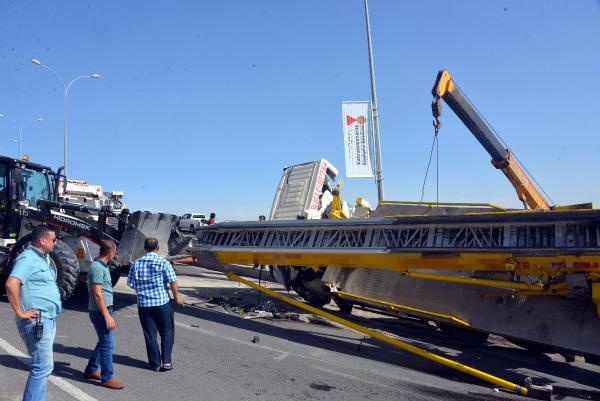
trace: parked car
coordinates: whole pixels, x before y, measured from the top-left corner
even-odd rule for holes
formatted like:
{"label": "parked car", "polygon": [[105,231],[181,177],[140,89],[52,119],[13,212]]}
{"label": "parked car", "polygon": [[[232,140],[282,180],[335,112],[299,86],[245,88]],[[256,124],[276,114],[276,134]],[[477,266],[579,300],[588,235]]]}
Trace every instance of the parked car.
{"label": "parked car", "polygon": [[179,226],[180,230],[189,231],[195,233],[197,229],[201,226],[206,225],[207,220],[205,214],[195,212],[193,213],[188,213],[181,216],[179,222]]}

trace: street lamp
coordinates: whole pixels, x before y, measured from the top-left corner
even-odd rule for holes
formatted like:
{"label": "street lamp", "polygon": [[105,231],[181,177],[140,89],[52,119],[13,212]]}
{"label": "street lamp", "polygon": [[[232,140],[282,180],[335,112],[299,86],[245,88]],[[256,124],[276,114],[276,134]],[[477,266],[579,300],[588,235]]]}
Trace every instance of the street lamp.
{"label": "street lamp", "polygon": [[100,74],[83,75],[76,77],[67,84],[65,82],[61,75],[56,72],[55,70],[36,59],[32,59],[31,62],[36,65],[45,68],[50,71],[56,76],[57,76],[63,86],[64,90],[64,172],[67,176],[67,100],[68,92],[71,86],[74,82],[84,78],[89,78],[96,79],[100,78]]}
{"label": "street lamp", "polygon": [[[42,120],[44,119],[39,117],[32,121],[28,121],[22,124],[18,124],[17,121],[11,118],[7,118],[10,121],[17,127],[19,134],[18,139],[19,149],[18,158],[22,158],[23,157],[22,148],[22,133],[25,126],[31,123],[41,123],[45,120]],[[0,114],[0,118],[6,118],[3,114]],[[16,139],[12,141],[14,142],[18,141]]]}

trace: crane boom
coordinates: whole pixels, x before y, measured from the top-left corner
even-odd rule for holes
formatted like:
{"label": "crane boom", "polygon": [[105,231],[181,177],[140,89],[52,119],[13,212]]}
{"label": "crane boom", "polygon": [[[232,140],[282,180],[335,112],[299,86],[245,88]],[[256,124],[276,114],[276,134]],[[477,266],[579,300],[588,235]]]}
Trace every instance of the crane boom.
{"label": "crane boom", "polygon": [[510,150],[504,147],[490,126],[454,83],[451,74],[446,70],[440,70],[432,90],[433,97],[432,110],[436,128],[440,126],[441,106],[441,99],[443,99],[476,138],[492,158],[491,162],[494,167],[501,170],[515,188],[518,197],[528,208],[550,210],[550,205],[518,162]]}

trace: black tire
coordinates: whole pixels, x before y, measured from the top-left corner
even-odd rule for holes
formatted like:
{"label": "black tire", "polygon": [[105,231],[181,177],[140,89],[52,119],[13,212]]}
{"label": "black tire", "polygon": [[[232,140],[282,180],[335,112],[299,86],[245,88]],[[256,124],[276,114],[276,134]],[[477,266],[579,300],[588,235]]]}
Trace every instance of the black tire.
{"label": "black tire", "polygon": [[111,283],[113,287],[117,284],[121,276],[122,269],[122,265],[118,265],[113,262],[111,262],[108,267],[109,267],[111,279]]}
{"label": "black tire", "polygon": [[354,304],[352,302],[345,300],[338,296],[333,295],[332,298],[335,303],[338,307],[341,313],[349,315],[351,315]]}
{"label": "black tire", "polygon": [[292,288],[305,300],[310,304],[317,307],[321,307],[328,304],[331,300],[331,298],[324,297],[320,294],[312,291],[305,286],[306,282],[297,281],[292,282]]}
{"label": "black tire", "polygon": [[[50,253],[51,265],[52,269],[56,272],[56,279],[61,299],[64,303],[75,291],[79,280],[80,270],[79,263],[73,250],[66,245],[63,241],[57,239],[53,252]],[[15,259],[29,244],[31,240],[31,233],[20,239],[13,247],[8,262],[8,272],[12,271]]]}
{"label": "black tire", "polygon": [[321,307],[330,303],[331,299],[331,294],[328,289],[321,283],[320,278],[314,278],[316,279],[308,280],[298,279],[291,282],[292,288],[305,300],[310,304],[317,307]]}
{"label": "black tire", "polygon": [[324,273],[325,269],[320,269],[316,272],[311,268],[297,268],[297,274],[296,278],[290,281],[290,286],[305,300],[310,304],[317,307],[321,307],[330,303],[332,296],[329,288],[328,288],[322,284],[321,279]]}
{"label": "black tire", "polygon": [[5,286],[8,276],[7,276],[1,272],[0,273],[0,297],[4,296],[6,294],[6,290]]}
{"label": "black tire", "polygon": [[76,289],[80,274],[80,265],[74,252],[67,244],[60,240],[57,240],[53,252],[50,253],[50,257],[55,266],[55,270],[57,274],[57,284],[62,301],[64,302],[70,298],[74,293]]}
{"label": "black tire", "polygon": [[466,343],[477,344],[481,344],[487,342],[489,335],[489,333],[466,328],[444,323],[436,322],[436,324],[441,331],[445,334],[455,339]]}
{"label": "black tire", "polygon": [[192,225],[190,225],[190,231],[191,233],[195,233],[196,231],[195,227],[192,223]]}

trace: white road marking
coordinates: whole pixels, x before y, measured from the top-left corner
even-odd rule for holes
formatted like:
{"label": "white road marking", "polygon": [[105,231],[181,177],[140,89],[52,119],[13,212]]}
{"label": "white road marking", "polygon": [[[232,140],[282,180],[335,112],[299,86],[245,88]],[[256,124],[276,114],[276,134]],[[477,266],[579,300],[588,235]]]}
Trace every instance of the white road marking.
{"label": "white road marking", "polygon": [[248,340],[249,341],[244,341],[233,337],[225,336],[218,334],[211,330],[208,330],[175,321],[175,325],[189,330],[196,331],[208,336],[216,337],[236,343],[278,353],[286,355],[282,357],[280,355],[275,358],[280,358],[282,359],[290,355],[295,356],[301,358],[308,359],[316,361],[322,361],[322,359],[317,358],[307,355],[297,354],[258,344],[259,343],[252,343]]}
{"label": "white road marking", "polygon": [[[50,375],[49,381],[74,398],[81,401],[98,401],[97,399],[84,392],[64,379]],[[30,358],[25,354],[0,337],[0,348],[8,354],[13,356],[22,364],[30,367],[31,363]]]}
{"label": "white road marking", "polygon": [[285,353],[282,353],[272,359],[280,361],[286,358],[289,355],[286,351]]}

